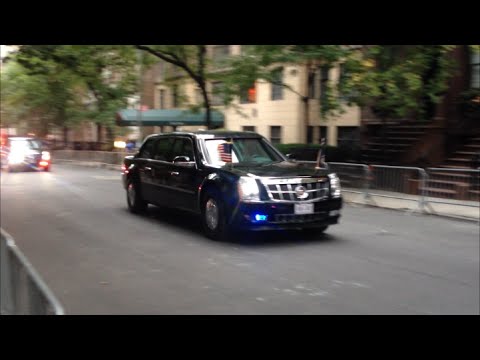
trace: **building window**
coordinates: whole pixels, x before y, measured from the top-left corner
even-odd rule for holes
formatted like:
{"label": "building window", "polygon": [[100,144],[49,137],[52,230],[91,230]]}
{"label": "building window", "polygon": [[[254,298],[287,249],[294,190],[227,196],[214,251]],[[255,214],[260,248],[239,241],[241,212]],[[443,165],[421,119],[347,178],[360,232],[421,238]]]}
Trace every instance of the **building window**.
{"label": "building window", "polygon": [[308,126],[307,131],[307,142],[308,144],[312,144],[313,143],[314,127],[312,126]]}
{"label": "building window", "polygon": [[165,99],[166,101],[165,95],[165,91],[164,89],[160,89],[159,92],[159,109],[165,109],[166,107],[166,106]]}
{"label": "building window", "polygon": [[359,145],[360,140],[360,136],[359,127],[353,126],[355,127],[345,126],[341,126],[337,128],[338,132],[337,137],[337,146],[340,147],[346,147],[353,148]]}
{"label": "building window", "polygon": [[222,82],[213,82],[212,85],[212,105],[215,106],[223,105],[224,101],[222,92],[223,84]]}
{"label": "building window", "polygon": [[252,132],[256,132],[256,130],[255,126],[244,126],[242,127],[243,131]]}
{"label": "building window", "polygon": [[240,98],[240,102],[241,104],[256,103],[256,86],[254,83],[248,90],[244,92]]}
{"label": "building window", "polygon": [[179,94],[178,85],[173,85],[172,92],[172,102],[173,108],[175,108],[179,107]]}
{"label": "building window", "polygon": [[271,126],[270,129],[270,140],[272,144],[281,144],[281,126]]}
{"label": "building window", "polygon": [[202,105],[204,102],[203,95],[201,89],[197,88],[195,90],[195,103],[199,105]]}
{"label": "building window", "polygon": [[320,86],[320,98],[321,102],[322,102],[326,101],[327,95],[327,90],[329,78],[329,70],[330,70],[328,66],[323,66],[321,67]]}
{"label": "building window", "polygon": [[472,50],[471,53],[470,63],[471,67],[471,87],[474,88],[480,88],[480,50]]}
{"label": "building window", "polygon": [[324,140],[325,138],[325,144],[328,144],[328,140],[327,135],[328,127],[326,126],[320,126],[319,129],[319,134],[318,143],[321,144],[323,138]]}
{"label": "building window", "polygon": [[278,69],[272,74],[271,95],[271,100],[282,100],[283,98],[283,69]]}
{"label": "building window", "polygon": [[216,65],[217,64],[225,60],[229,56],[230,52],[230,46],[228,45],[217,45],[213,47],[213,53],[212,55],[213,61]]}
{"label": "building window", "polygon": [[315,87],[316,78],[316,74],[314,71],[310,71],[308,75],[308,97],[311,99],[315,99],[316,94]]}

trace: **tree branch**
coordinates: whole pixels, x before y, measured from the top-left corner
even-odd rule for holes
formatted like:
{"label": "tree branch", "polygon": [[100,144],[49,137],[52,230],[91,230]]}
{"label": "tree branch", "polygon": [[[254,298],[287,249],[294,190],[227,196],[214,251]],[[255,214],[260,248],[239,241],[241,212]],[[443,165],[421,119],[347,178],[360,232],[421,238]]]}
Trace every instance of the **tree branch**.
{"label": "tree branch", "polygon": [[186,71],[191,78],[199,84],[200,84],[201,80],[199,76],[185,63],[187,62],[182,61],[177,55],[170,52],[161,52],[151,48],[151,47],[143,45],[134,45],[137,49],[145,51],[163,60],[176,66],[181,68]]}

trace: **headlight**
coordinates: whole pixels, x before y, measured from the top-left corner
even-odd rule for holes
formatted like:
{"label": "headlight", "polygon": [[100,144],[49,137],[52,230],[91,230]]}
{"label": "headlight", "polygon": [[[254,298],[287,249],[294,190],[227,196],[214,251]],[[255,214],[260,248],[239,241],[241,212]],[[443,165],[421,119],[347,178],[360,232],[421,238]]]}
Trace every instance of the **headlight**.
{"label": "headlight", "polygon": [[10,153],[8,157],[8,162],[11,164],[19,164],[23,162],[25,158],[24,154],[25,153],[21,152],[14,151]]}
{"label": "headlight", "polygon": [[331,190],[332,197],[340,197],[341,195],[341,189],[340,180],[336,174],[335,173],[333,174],[329,174]]}
{"label": "headlight", "polygon": [[43,151],[42,154],[42,160],[43,160],[47,161],[51,159],[51,156],[49,152],[47,151]]}
{"label": "headlight", "polygon": [[239,194],[240,199],[244,201],[259,201],[260,199],[260,193],[258,185],[255,179],[254,178],[246,177],[240,177],[238,184],[238,188]]}

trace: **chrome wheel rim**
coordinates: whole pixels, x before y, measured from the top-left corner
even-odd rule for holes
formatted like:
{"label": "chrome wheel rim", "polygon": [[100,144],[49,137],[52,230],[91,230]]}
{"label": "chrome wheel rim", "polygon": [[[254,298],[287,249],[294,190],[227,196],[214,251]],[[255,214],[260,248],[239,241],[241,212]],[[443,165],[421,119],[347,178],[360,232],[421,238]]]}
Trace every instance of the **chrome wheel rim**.
{"label": "chrome wheel rim", "polygon": [[218,207],[214,199],[209,199],[206,204],[205,211],[206,224],[210,230],[214,230],[217,228],[218,224],[219,213],[218,212]]}
{"label": "chrome wheel rim", "polygon": [[128,198],[130,205],[134,205],[135,201],[135,189],[132,183],[130,183],[128,187],[128,192],[127,190],[128,196]]}

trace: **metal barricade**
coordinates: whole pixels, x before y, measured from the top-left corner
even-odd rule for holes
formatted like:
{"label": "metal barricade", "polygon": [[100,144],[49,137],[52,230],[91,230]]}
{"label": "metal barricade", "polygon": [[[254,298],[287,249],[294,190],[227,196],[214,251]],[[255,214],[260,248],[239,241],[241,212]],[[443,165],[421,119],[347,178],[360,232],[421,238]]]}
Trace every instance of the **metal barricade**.
{"label": "metal barricade", "polygon": [[53,160],[57,159],[61,160],[87,162],[96,162],[106,164],[117,165],[121,165],[125,156],[129,155],[129,153],[125,152],[92,151],[86,150],[77,151],[73,150],[56,150],[53,154]]}
{"label": "metal barricade", "polygon": [[64,315],[64,309],[56,298],[24,255],[15,244],[13,238],[0,228],[0,311],[2,315]]}
{"label": "metal barricade", "polygon": [[346,163],[332,162],[328,162],[329,170],[337,174],[341,182],[342,190],[347,192],[368,194],[369,184],[368,178],[369,171],[369,167],[364,164]]}
{"label": "metal barricade", "polygon": [[424,187],[424,195],[427,201],[431,203],[449,204],[476,207],[480,207],[480,169],[456,168],[427,168],[427,173],[428,177]]}

